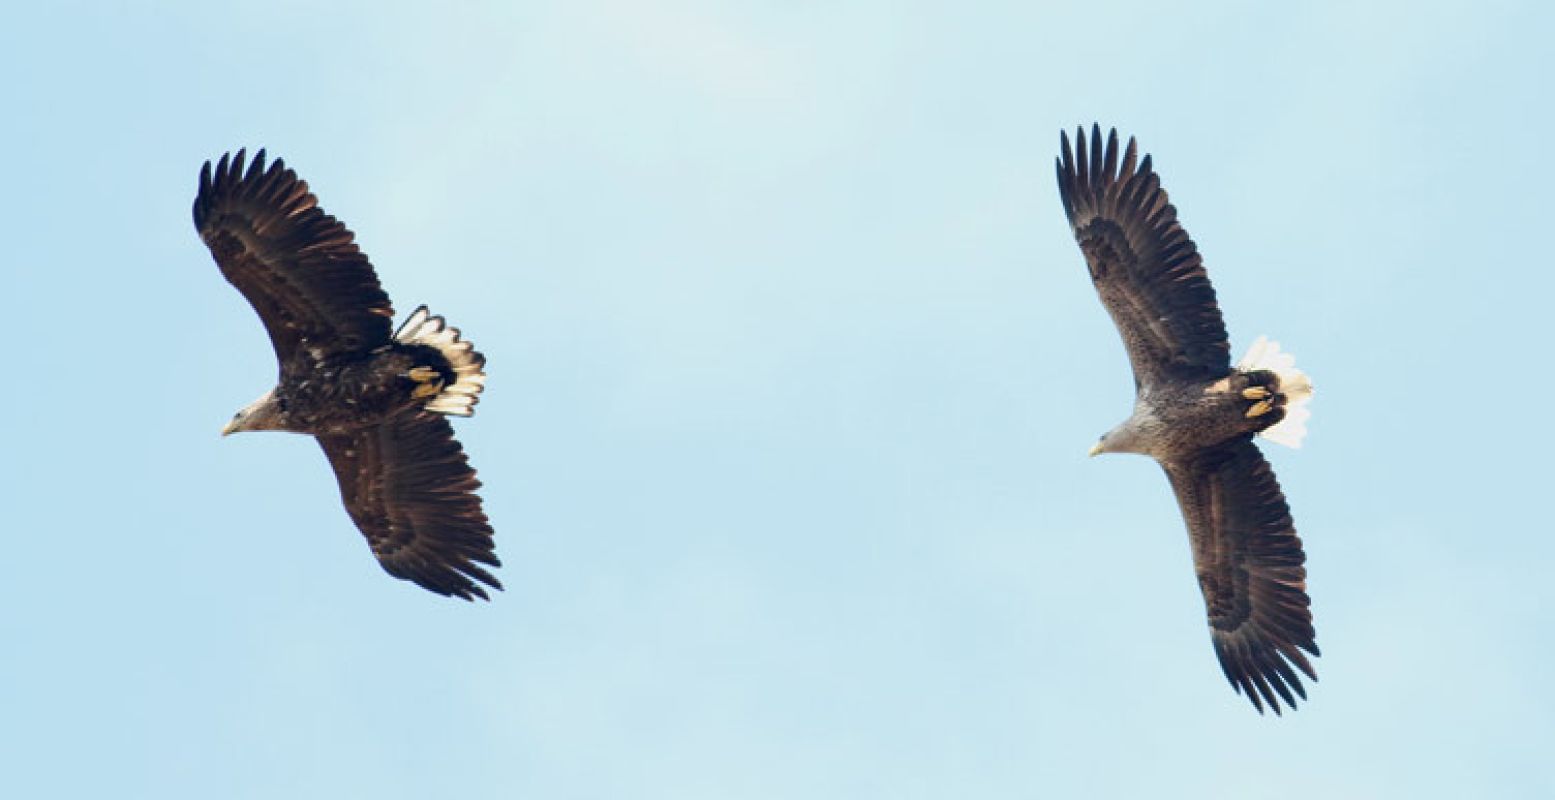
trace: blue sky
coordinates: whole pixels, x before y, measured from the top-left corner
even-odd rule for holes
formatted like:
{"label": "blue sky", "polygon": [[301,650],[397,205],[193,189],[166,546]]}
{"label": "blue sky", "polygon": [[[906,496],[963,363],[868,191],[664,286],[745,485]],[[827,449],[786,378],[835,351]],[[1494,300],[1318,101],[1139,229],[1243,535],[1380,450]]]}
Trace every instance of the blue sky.
{"label": "blue sky", "polygon": [[[0,559],[0,794],[10,797],[934,798],[1128,796],[1204,798],[1550,796],[1555,735],[1555,583],[1548,511],[1548,257],[1551,10],[1531,3],[1040,4],[574,3],[428,4],[36,4],[8,9],[0,29],[0,144],[6,157],[1,285],[10,343],[3,419],[6,558]],[[1059,129],[1097,120],[1140,137],[1205,256],[1238,351],[1265,332],[1292,350],[1319,386],[1305,449],[1268,447],[1307,547],[1322,677],[1297,713],[1261,718],[1225,684],[1213,659],[1178,511],[1160,470],[1140,457],[1084,458],[1087,447],[1130,410],[1129,368],[1062,218],[1052,174]],[[382,574],[344,513],[324,458],[301,436],[216,434],[232,412],[272,384],[274,360],[255,315],[219,275],[188,220],[200,162],[243,145],[284,157],[359,236],[402,315],[421,302],[448,316],[488,355],[491,380],[477,416],[456,426],[483,480],[508,589],[488,605],[446,601]]]}

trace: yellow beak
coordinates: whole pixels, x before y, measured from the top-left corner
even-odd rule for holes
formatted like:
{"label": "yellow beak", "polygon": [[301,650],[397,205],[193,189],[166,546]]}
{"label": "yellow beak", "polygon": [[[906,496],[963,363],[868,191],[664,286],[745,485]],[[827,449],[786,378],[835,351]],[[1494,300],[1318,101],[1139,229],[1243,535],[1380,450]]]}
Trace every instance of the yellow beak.
{"label": "yellow beak", "polygon": [[1102,442],[1099,441],[1093,445],[1088,452],[1088,456],[1094,457],[1101,453],[1103,448]]}
{"label": "yellow beak", "polygon": [[237,430],[237,420],[233,419],[228,422],[221,431],[221,436],[226,437]]}

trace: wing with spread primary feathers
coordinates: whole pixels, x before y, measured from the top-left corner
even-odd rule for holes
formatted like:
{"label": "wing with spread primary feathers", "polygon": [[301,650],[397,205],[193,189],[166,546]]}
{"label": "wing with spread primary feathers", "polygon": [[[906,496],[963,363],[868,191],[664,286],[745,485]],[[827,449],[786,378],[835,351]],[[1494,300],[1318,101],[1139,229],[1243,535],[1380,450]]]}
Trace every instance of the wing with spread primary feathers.
{"label": "wing with spread primary feathers", "polygon": [[316,360],[333,353],[371,348],[388,341],[393,310],[366,256],[359,250],[349,229],[322,210],[304,182],[278,158],[266,167],[264,150],[259,151],[245,170],[244,150],[234,156],[224,155],[214,169],[209,161],[204,165],[193,210],[195,226],[225,276],[255,308],[268,332],[283,370],[301,350]]}
{"label": "wing with spread primary feathers", "polygon": [[1062,134],[1062,154],[1057,163],[1057,177],[1064,210],[1086,259],[1093,282],[1124,341],[1138,384],[1147,386],[1163,378],[1214,379],[1230,370],[1229,343],[1216,298],[1195,245],[1181,226],[1147,154],[1136,166],[1136,143],[1131,137],[1120,161],[1116,129],[1111,131],[1104,146],[1099,127],[1093,125],[1089,150],[1083,129],[1077,132],[1077,151],[1072,152],[1067,134]]}
{"label": "wing with spread primary feathers", "polygon": [[335,472],[348,513],[365,536],[385,572],[446,596],[489,599],[480,583],[501,590],[501,583],[478,564],[501,566],[493,548],[493,532],[475,491],[480,485],[446,417],[422,412],[398,415],[381,424],[349,434],[318,436],[320,443]]}
{"label": "wing with spread primary feathers", "polygon": [[1198,580],[1205,599],[1214,649],[1227,679],[1262,712],[1265,704],[1280,714],[1280,700],[1294,709],[1296,696],[1305,699],[1305,691],[1293,666],[1315,681],[1317,676],[1304,653],[1319,656],[1305,584],[1305,557],[1282,492],[1268,463],[1248,436],[1205,449],[1184,461],[1162,462],[1187,522]]}

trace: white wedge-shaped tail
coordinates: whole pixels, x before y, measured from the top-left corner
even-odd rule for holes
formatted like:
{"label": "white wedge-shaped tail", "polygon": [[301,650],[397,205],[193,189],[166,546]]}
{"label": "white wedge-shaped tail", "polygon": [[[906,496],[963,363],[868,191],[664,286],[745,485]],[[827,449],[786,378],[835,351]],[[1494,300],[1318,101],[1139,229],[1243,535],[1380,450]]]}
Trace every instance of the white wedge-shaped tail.
{"label": "white wedge-shaped tail", "polygon": [[1295,366],[1295,358],[1291,353],[1282,352],[1278,343],[1260,335],[1237,364],[1239,370],[1267,370],[1275,372],[1280,382],[1278,391],[1286,396],[1285,417],[1278,423],[1262,431],[1259,435],[1272,441],[1293,448],[1299,448],[1307,431],[1306,425],[1312,413],[1308,407],[1313,395],[1313,388],[1309,377]]}
{"label": "white wedge-shaped tail", "polygon": [[467,417],[472,415],[479,393],[483,390],[486,376],[483,370],[485,362],[484,356],[475,351],[471,342],[461,340],[459,329],[449,326],[443,317],[430,314],[425,305],[417,308],[394,335],[395,340],[408,344],[418,344],[435,348],[441,353],[455,373],[455,380],[426,402],[426,410],[441,414]]}

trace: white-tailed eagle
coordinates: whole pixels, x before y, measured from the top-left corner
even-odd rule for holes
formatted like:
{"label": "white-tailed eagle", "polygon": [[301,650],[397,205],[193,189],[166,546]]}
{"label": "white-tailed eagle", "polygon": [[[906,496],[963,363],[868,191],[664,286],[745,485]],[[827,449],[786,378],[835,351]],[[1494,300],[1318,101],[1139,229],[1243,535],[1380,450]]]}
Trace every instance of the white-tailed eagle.
{"label": "white-tailed eagle", "polygon": [[1277,344],[1260,337],[1240,363],[1231,365],[1229,341],[1216,298],[1195,245],[1181,226],[1147,154],[1139,161],[1133,138],[1121,152],[1115,129],[1104,139],[1094,124],[1088,144],[1082,127],[1073,150],[1065,133],[1056,173],[1063,206],[1102,301],[1120,333],[1133,368],[1137,396],[1132,416],[1100,439],[1090,453],[1129,452],[1152,456],[1164,467],[1187,524],[1198,581],[1205,600],[1214,650],[1227,679],[1262,712],[1266,705],[1277,713],[1306,695],[1297,671],[1317,680],[1307,654],[1319,656],[1305,583],[1304,554],[1277,478],[1253,441],[1255,434],[1295,448],[1304,434],[1312,385]]}
{"label": "white-tailed eagle", "polygon": [[323,211],[305,183],[278,158],[267,165],[262,149],[246,167],[242,150],[203,166],[193,212],[195,226],[224,275],[253,306],[267,330],[279,363],[278,385],[234,416],[222,433],[272,429],[316,436],[337,477],[344,505],[385,571],[444,596],[488,598],[483,585],[500,590],[500,582],[482,566],[501,566],[493,550],[493,532],[475,491],[480,485],[446,417],[470,416],[485,382],[484,358],[441,318],[420,307],[396,330],[391,331],[392,307],[372,267],[344,225]]}

